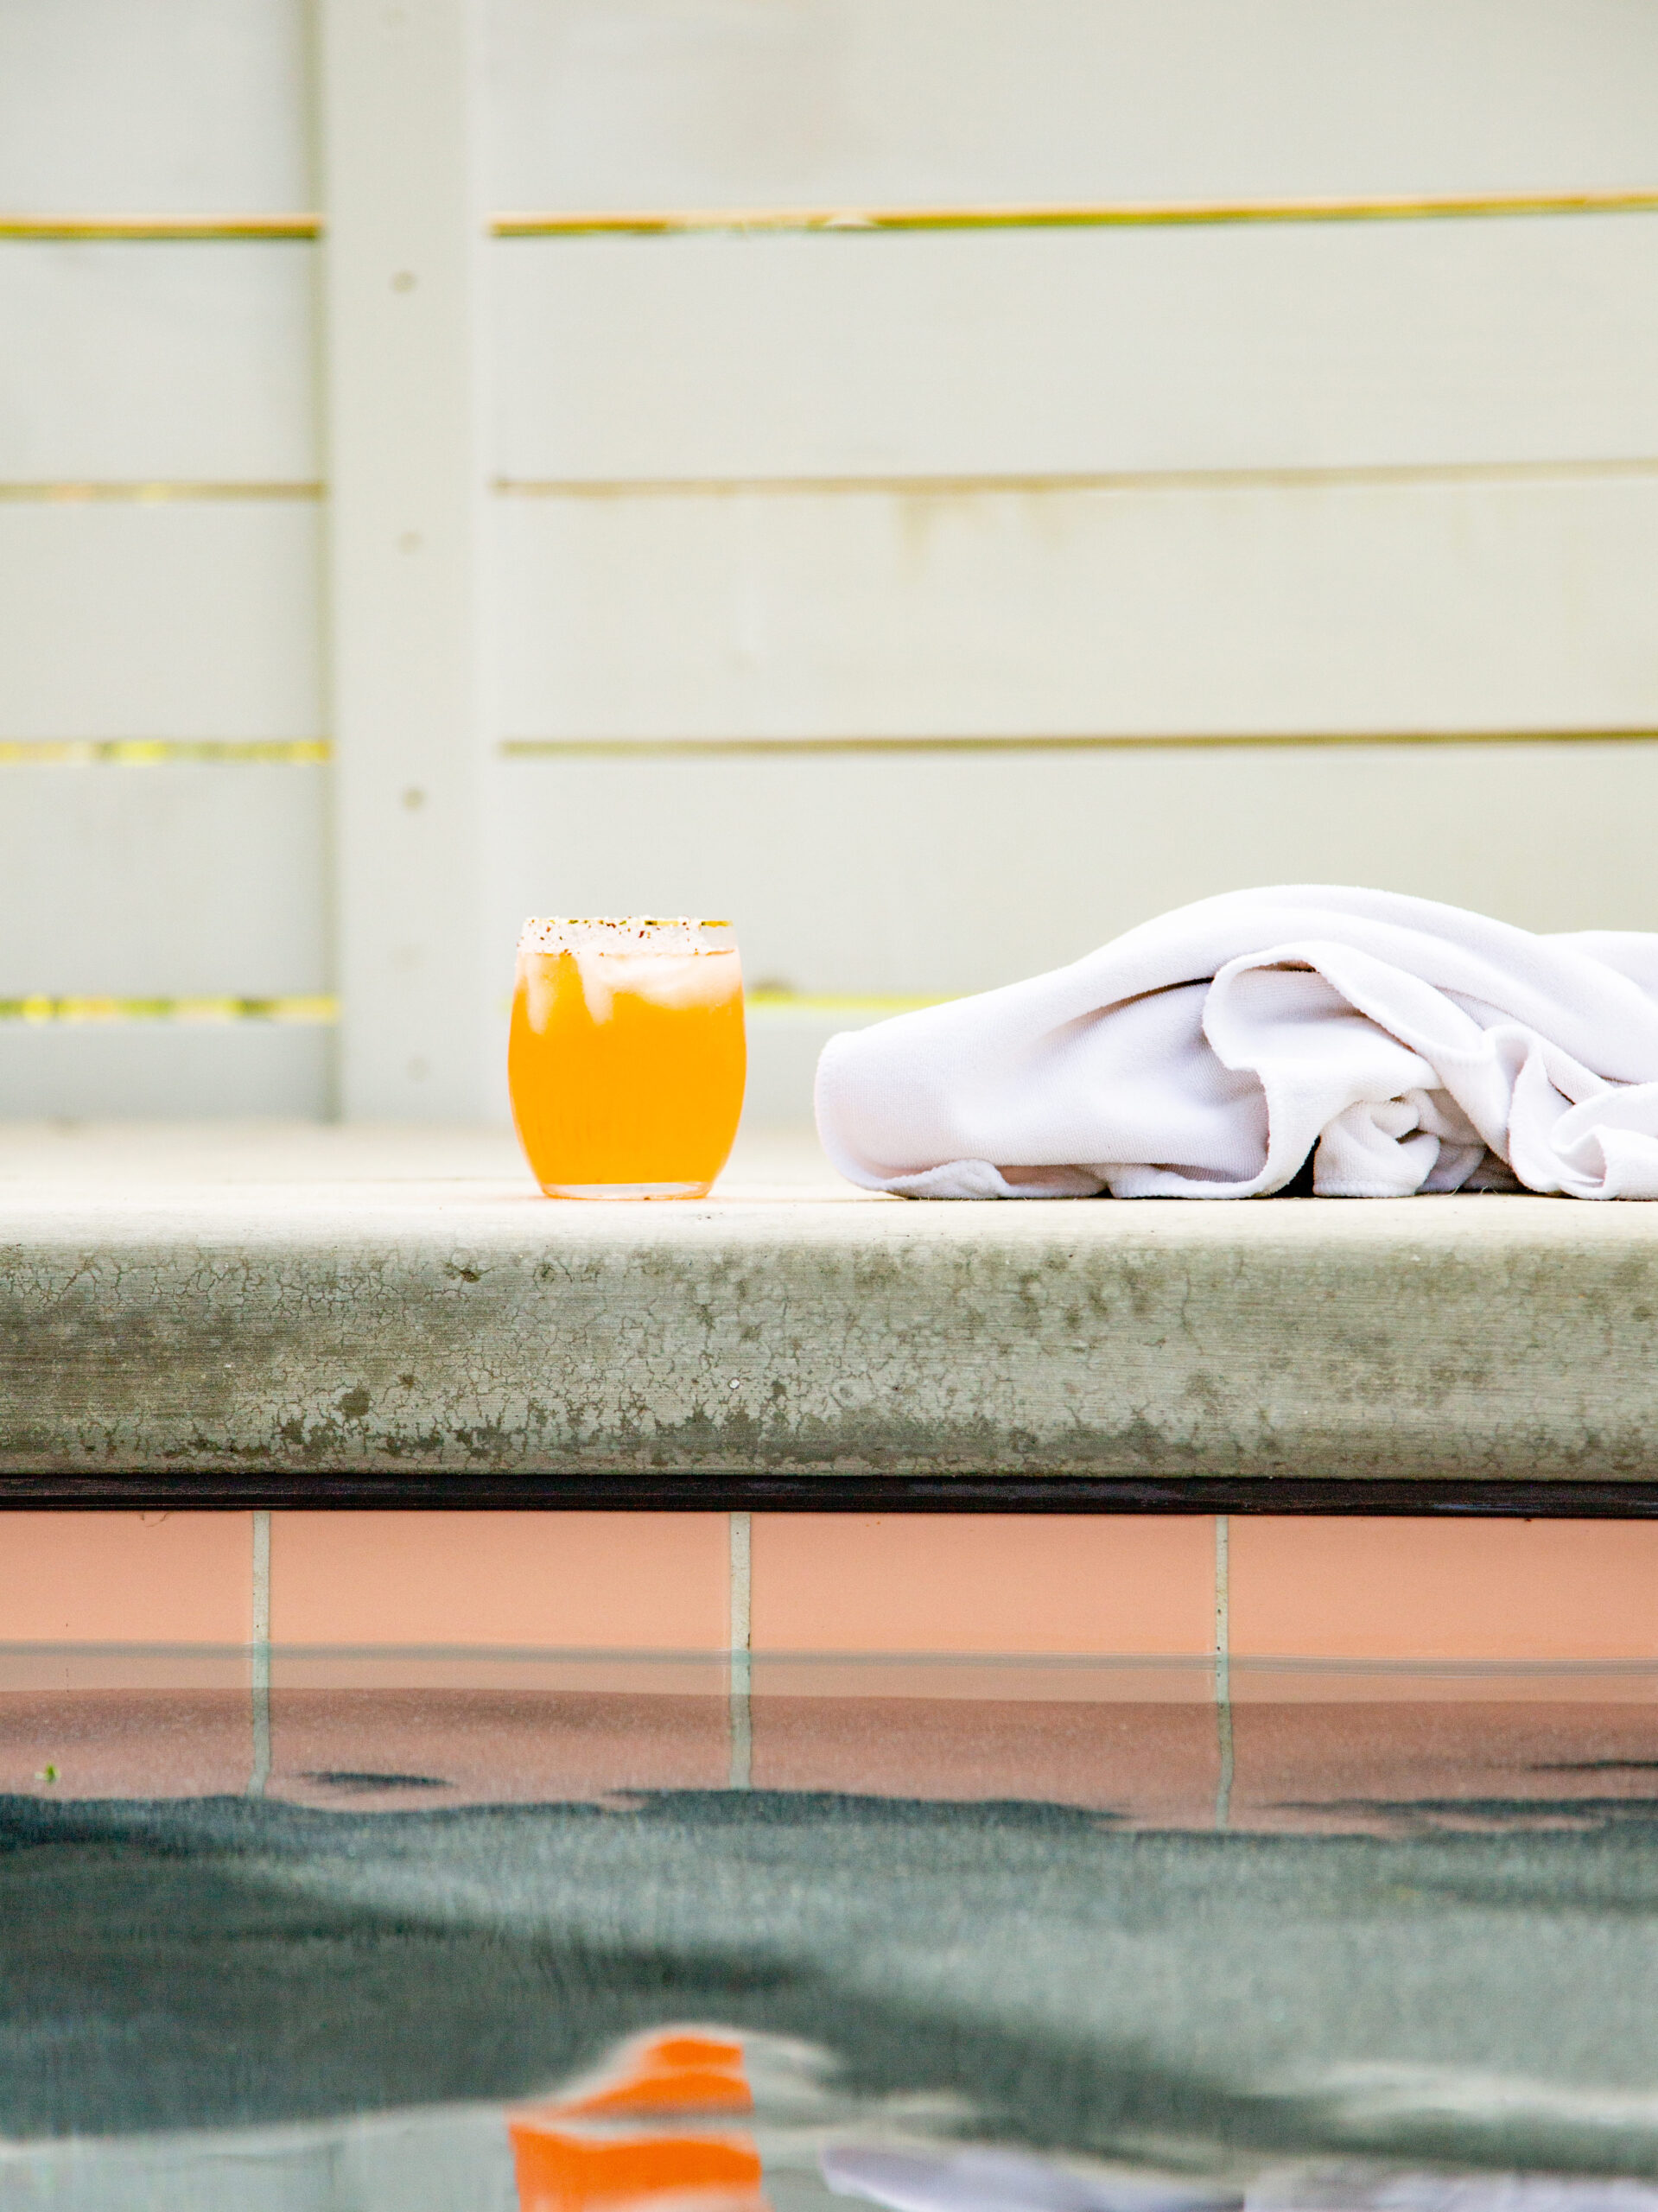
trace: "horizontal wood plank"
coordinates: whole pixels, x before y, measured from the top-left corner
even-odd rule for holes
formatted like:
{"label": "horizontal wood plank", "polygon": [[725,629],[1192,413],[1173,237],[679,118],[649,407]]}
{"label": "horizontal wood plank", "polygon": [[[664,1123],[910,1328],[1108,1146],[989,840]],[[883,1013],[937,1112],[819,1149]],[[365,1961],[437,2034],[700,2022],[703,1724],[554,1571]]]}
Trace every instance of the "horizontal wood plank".
{"label": "horizontal wood plank", "polygon": [[138,767],[0,766],[0,998],[35,995],[262,996],[323,993],[327,988],[325,831],[327,769],[318,766],[215,764]]}
{"label": "horizontal wood plank", "polygon": [[1658,456],[1658,214],[1421,224],[864,236],[515,240],[495,248],[496,465],[510,478],[553,480],[948,475],[1439,465]]}
{"label": "horizontal wood plank", "polygon": [[503,500],[496,515],[502,733],[511,739],[1238,734],[1620,728],[1658,725],[1658,650],[1650,615],[1658,579],[1658,479],[1069,492]]}
{"label": "horizontal wood plank", "polygon": [[330,1111],[334,1033],[329,1028],[247,1021],[208,1027],[139,1023],[35,1026],[0,1022],[0,1117],[10,1119],[194,1119],[205,1117],[318,1118]]}
{"label": "horizontal wood plank", "polygon": [[492,12],[491,190],[499,208],[629,208],[1314,196],[1617,187],[1650,181],[1657,162],[1648,92],[1658,73],[1658,17],[1644,0],[796,0],[786,8],[713,0],[497,0]]}
{"label": "horizontal wood plank", "polygon": [[314,248],[302,244],[187,243],[145,246],[0,242],[0,323],[10,337],[0,354],[0,482],[103,480],[314,480],[321,471],[314,386]]}
{"label": "horizontal wood plank", "polygon": [[[1536,929],[1658,928],[1649,825],[1658,813],[1658,741],[1620,743],[1204,750],[972,756],[915,752],[880,757],[527,763],[499,772],[492,863],[494,964],[505,976],[518,920],[531,912],[713,912],[734,918],[750,989],[788,988],[804,995],[951,995],[992,987],[1067,962],[1157,912],[1226,889],[1287,881],[1356,882],[1460,904]],[[867,1013],[804,1005],[765,1014],[821,1035]],[[810,1112],[810,1058],[792,1071],[794,1115]]]}
{"label": "horizontal wood plank", "polygon": [[0,211],[263,212],[309,206],[314,188],[308,146],[308,69],[305,0],[16,0],[0,10]]}
{"label": "horizontal wood plank", "polygon": [[0,736],[8,739],[289,739],[317,737],[324,728],[319,606],[320,516],[314,505],[295,501],[0,505],[0,578],[7,613],[0,630]]}

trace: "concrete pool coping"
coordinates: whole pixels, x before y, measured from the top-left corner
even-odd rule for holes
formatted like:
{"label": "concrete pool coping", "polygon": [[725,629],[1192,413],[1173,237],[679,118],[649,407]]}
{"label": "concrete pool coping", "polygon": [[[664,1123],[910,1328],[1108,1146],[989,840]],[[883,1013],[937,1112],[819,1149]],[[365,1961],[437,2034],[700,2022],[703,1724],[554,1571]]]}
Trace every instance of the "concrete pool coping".
{"label": "concrete pool coping", "polygon": [[1313,1510],[1650,1512],[1658,1500],[1658,1209],[1516,1197],[1207,1205],[1182,1202],[917,1205],[865,1197],[836,1182],[795,1140],[753,1144],[719,1195],[676,1206],[562,1205],[538,1198],[496,1135],[306,1130],[79,1142],[0,1145],[0,1497],[14,1503],[662,1503]]}

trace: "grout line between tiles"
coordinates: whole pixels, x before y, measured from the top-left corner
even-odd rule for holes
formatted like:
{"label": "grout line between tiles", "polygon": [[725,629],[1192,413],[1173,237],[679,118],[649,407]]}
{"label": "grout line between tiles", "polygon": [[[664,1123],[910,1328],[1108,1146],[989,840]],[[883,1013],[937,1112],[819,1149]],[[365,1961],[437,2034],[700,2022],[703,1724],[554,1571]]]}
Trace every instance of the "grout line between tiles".
{"label": "grout line between tiles", "polygon": [[734,1511],[729,1514],[729,1681],[730,1788],[746,1789],[752,1785],[752,1662],[751,1642],[752,1586],[752,1517],[748,1511]]}
{"label": "grout line between tiles", "polygon": [[251,1688],[252,1738],[252,1761],[247,1795],[255,1799],[264,1796],[271,1764],[270,1704],[270,1511],[257,1510],[252,1516]]}
{"label": "grout line between tiles", "polygon": [[1229,1516],[1222,1514],[1216,1518],[1214,1609],[1215,1612],[1215,1690],[1217,1712],[1218,1770],[1215,1818],[1216,1830],[1228,1829],[1234,1771],[1233,1723],[1229,1690]]}

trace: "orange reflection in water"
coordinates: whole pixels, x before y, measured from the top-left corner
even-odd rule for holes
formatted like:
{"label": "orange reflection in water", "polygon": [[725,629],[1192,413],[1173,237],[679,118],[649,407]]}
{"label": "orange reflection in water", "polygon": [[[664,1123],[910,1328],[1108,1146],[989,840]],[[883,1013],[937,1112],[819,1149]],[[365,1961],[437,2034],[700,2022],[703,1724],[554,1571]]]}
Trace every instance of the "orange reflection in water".
{"label": "orange reflection in water", "polygon": [[753,2110],[753,2097],[744,2073],[742,2046],[739,2042],[687,2034],[657,2037],[635,2050],[613,2078],[587,2094],[560,2101],[556,2110],[566,2115],[669,2112],[746,2113]]}
{"label": "orange reflection in water", "polygon": [[588,2208],[638,2207],[642,2212],[668,2212],[668,2207],[693,2204],[711,2212],[770,2212],[761,2190],[761,2162],[753,2139],[744,2133],[596,2132],[592,2123],[671,2115],[682,2121],[699,2113],[723,2116],[753,2109],[740,2043],[678,2032],[656,2037],[632,2049],[608,2078],[585,2091],[516,2117],[510,2122],[520,2212],[588,2212]]}

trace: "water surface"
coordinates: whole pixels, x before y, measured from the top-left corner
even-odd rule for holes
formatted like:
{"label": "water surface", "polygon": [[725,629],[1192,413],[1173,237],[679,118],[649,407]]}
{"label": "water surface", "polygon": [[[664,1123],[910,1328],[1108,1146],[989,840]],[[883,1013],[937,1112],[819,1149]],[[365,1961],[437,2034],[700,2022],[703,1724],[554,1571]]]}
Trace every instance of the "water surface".
{"label": "water surface", "polygon": [[1234,1669],[1224,1706],[1204,1669],[1027,1662],[760,1662],[741,1681],[709,1662],[439,1654],[283,1659],[37,1653],[0,1675],[0,2208],[492,2208],[492,2212],[816,2212],[848,2199],[907,2212],[1539,2212],[1658,2208],[1658,1682],[1648,1671]]}

